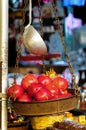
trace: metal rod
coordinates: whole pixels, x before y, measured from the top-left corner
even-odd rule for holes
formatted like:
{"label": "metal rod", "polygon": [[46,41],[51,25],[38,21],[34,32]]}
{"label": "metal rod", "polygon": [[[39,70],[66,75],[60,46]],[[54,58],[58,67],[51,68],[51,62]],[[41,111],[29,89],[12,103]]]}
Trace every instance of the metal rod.
{"label": "metal rod", "polygon": [[[1,92],[4,94],[6,94],[7,84],[8,68],[8,0],[0,0],[0,19],[1,17],[0,24],[0,59],[2,63],[2,75],[1,74],[0,76],[2,76],[1,86],[0,85],[1,89]],[[2,96],[1,105],[1,130],[7,130],[7,100],[6,98]]]}
{"label": "metal rod", "polygon": [[26,29],[31,25],[32,19],[32,0],[29,0],[29,24],[25,27]]}

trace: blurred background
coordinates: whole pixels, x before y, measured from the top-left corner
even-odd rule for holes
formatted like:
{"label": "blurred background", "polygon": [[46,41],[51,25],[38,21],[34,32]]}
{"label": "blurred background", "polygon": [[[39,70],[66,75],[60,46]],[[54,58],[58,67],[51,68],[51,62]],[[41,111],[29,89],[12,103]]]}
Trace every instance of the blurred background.
{"label": "blurred background", "polygon": [[[47,65],[52,66],[57,68],[56,71],[59,71],[58,66],[68,66],[68,64],[65,55],[64,49],[61,40],[61,38],[58,32],[58,24],[60,24],[67,49],[70,59],[71,64],[73,67],[76,77],[78,77],[80,86],[81,85],[85,83],[86,83],[86,34],[86,19],[85,15],[86,9],[86,2],[85,0],[79,1],[81,0],[54,0],[59,19],[59,23],[56,23],[56,20],[52,8],[50,0],[40,0],[41,10],[41,17],[43,28],[43,40],[45,41],[48,51],[47,50],[47,55],[48,57],[44,59],[44,64]],[[25,5],[24,0],[9,0],[9,40],[8,45],[9,43],[8,62],[9,68],[15,67],[18,44],[18,40],[20,33],[20,29],[22,25],[22,20],[24,8]],[[33,56],[33,55],[26,51],[26,50],[23,44],[21,46],[21,57],[19,62],[19,66],[24,67],[24,69],[28,66],[30,67],[34,65],[35,67],[40,66],[43,64],[42,59],[35,59],[29,56]],[[40,21],[39,4],[39,0],[32,0],[32,23],[31,23],[35,28],[36,30],[40,32]],[[23,26],[26,26],[29,22],[29,0],[26,1],[26,5],[25,12],[26,10],[25,17],[25,21]],[[65,72],[65,69],[60,68],[63,70],[60,72],[64,72],[63,71],[68,74],[68,70]],[[29,72],[34,73],[33,70],[29,70]],[[25,57],[24,61],[23,57]]]}

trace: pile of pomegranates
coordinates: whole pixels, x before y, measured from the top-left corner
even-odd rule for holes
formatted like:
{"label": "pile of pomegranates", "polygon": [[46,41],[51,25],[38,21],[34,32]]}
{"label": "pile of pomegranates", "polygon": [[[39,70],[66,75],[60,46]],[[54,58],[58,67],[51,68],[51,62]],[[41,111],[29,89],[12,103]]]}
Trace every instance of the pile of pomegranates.
{"label": "pile of pomegranates", "polygon": [[50,100],[54,100],[59,98],[63,98],[71,96],[71,95],[72,94],[67,91],[68,87],[68,83],[67,79],[66,79],[61,75],[57,75],[53,77],[45,74],[36,75],[34,74],[29,73],[24,76],[23,77],[21,83],[21,84],[16,83],[11,85],[11,86],[8,87],[7,92],[8,98],[10,98],[12,100],[16,100],[20,102],[30,102],[39,101]]}

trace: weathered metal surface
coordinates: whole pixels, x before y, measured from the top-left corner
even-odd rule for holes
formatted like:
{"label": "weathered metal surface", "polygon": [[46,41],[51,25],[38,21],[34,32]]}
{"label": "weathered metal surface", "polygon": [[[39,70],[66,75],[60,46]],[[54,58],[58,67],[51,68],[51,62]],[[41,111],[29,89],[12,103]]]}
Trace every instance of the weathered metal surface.
{"label": "weathered metal surface", "polygon": [[0,70],[1,68],[0,75],[0,85],[1,99],[0,97],[1,101],[1,109],[0,107],[1,111],[1,130],[7,130],[7,104],[6,97],[2,95],[6,95],[7,83],[8,67],[8,0],[5,1],[1,0],[0,0],[0,19],[1,17],[0,24],[0,58],[1,66]]}
{"label": "weathered metal surface", "polygon": [[29,116],[36,116],[43,115],[54,114],[68,111],[76,108],[77,107],[78,99],[76,95],[74,95],[74,91],[75,90],[69,89],[69,93],[70,91],[73,95],[73,96],[67,98],[63,98],[54,100],[50,100],[38,102],[37,101],[35,102],[29,102],[31,103],[23,102],[15,102],[17,101],[13,102],[13,104],[14,108],[17,114],[19,114]]}

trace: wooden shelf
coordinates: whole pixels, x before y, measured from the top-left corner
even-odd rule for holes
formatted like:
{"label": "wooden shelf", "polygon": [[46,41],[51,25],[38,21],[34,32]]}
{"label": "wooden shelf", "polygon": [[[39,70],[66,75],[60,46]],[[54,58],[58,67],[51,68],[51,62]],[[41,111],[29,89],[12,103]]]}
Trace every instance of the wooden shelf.
{"label": "wooden shelf", "polygon": [[22,55],[20,58],[20,61],[25,61],[38,60],[43,60],[43,57],[46,61],[47,60],[51,58],[61,58],[62,54],[61,56],[61,53],[54,53],[52,54],[46,54],[42,56],[43,55],[34,55],[30,54],[26,55]]}

